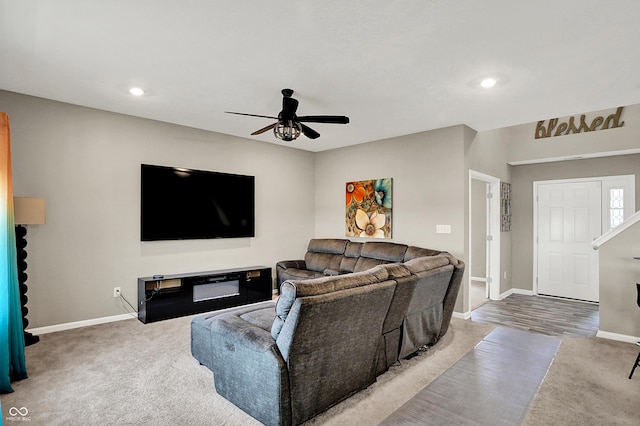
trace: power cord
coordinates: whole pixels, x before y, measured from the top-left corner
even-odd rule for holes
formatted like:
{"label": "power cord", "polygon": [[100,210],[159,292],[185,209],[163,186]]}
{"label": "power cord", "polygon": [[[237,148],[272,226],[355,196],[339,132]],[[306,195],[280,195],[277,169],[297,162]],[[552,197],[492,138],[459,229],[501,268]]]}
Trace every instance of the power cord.
{"label": "power cord", "polygon": [[147,302],[151,300],[160,290],[157,288],[152,290],[149,297],[147,298],[145,298],[145,302]]}
{"label": "power cord", "polygon": [[146,302],[147,302],[151,300],[156,294],[160,292],[161,289],[160,286],[161,281],[159,280],[155,282],[155,288],[151,290],[151,292],[148,298],[146,296],[145,301]]}
{"label": "power cord", "polygon": [[126,302],[131,308],[134,311],[131,313],[129,313],[135,316],[133,317],[137,317],[137,311],[127,299],[123,296],[122,292],[119,293],[120,298]]}

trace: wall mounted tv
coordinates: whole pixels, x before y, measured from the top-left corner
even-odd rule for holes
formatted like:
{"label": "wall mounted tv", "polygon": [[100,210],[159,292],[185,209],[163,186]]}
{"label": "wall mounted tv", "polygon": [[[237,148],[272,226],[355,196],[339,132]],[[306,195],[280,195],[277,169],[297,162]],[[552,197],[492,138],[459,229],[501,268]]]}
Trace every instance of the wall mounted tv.
{"label": "wall mounted tv", "polygon": [[255,213],[254,208],[255,180],[254,176],[249,176],[198,170],[141,164],[141,241],[255,237]]}

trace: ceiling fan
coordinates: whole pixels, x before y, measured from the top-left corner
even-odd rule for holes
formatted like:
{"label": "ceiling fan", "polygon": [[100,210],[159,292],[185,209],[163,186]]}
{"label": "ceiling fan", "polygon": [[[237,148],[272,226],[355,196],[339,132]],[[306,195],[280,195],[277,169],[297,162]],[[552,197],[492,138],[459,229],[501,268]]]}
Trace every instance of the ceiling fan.
{"label": "ceiling fan", "polygon": [[258,135],[273,129],[276,138],[286,141],[292,141],[298,138],[301,133],[311,139],[317,139],[321,134],[302,123],[321,123],[344,124],[349,123],[349,118],[345,116],[322,115],[306,116],[296,116],[299,101],[291,97],[294,92],[292,89],[283,89],[281,92],[283,96],[283,103],[282,110],[277,117],[244,113],[225,111],[227,113],[247,116],[277,119],[275,123],[255,131],[250,135]]}

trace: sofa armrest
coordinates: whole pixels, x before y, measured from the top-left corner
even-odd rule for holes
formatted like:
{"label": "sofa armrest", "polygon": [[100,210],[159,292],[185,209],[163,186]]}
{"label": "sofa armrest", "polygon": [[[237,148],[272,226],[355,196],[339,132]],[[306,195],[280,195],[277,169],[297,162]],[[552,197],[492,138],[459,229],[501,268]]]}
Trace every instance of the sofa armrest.
{"label": "sofa armrest", "polygon": [[439,335],[438,340],[447,332],[455,306],[465,269],[465,262],[456,259],[457,263],[454,266],[454,271],[443,302],[443,321],[441,330]]}
{"label": "sofa armrest", "polygon": [[291,420],[290,392],[287,368],[274,339],[269,332],[244,320],[236,315],[231,314],[218,316],[211,324],[212,353],[214,380],[216,391],[222,396],[258,420],[266,424],[290,424]]}
{"label": "sofa armrest", "polygon": [[287,260],[283,261],[277,262],[276,267],[279,267],[283,269],[293,268],[298,269],[306,269],[306,264],[304,260]]}

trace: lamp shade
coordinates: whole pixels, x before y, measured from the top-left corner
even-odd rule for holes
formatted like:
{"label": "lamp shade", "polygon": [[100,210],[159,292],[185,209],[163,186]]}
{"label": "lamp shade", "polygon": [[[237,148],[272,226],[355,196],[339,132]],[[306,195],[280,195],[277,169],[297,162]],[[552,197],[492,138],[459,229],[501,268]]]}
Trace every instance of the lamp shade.
{"label": "lamp shade", "polygon": [[41,224],[45,224],[45,199],[41,198],[23,197],[14,197],[14,204],[15,224],[20,225]]}

